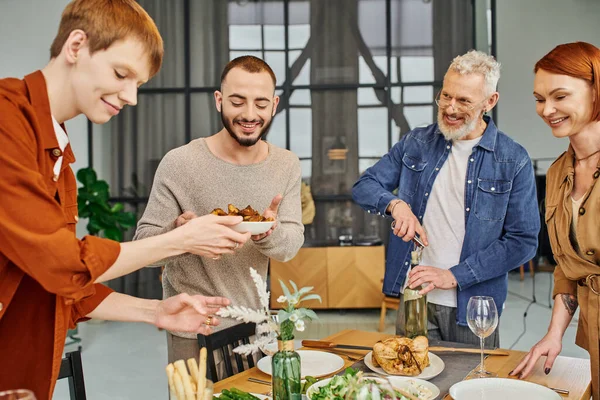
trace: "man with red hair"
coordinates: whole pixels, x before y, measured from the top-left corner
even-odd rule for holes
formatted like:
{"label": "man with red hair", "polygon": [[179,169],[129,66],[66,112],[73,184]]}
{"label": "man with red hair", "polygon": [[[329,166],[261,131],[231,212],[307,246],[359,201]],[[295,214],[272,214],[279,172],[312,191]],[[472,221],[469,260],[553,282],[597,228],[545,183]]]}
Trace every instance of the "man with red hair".
{"label": "man with red hair", "polygon": [[167,329],[207,334],[220,322],[211,316],[229,300],[219,297],[190,296],[186,292],[163,301],[139,299],[114,292],[99,283],[127,274],[161,259],[187,252],[214,257],[230,253],[248,240],[250,235],[235,232],[228,226],[240,223],[241,217],[204,216],[168,233],[134,243],[119,243],[93,236],[78,240],[75,235],[77,216],[77,185],[69,164],[75,160],[63,122],[82,114],[95,123],[105,123],[126,105],[136,105],[138,88],[159,71],[163,55],[163,42],[152,19],[134,0],[74,0],[64,10],[58,33],[51,49],[51,59],[46,67],[27,76],[23,80],[8,78],[0,81],[0,208],[0,389],[30,389],[39,400],[51,399],[59,370],[67,329],[88,318],[145,322]]}

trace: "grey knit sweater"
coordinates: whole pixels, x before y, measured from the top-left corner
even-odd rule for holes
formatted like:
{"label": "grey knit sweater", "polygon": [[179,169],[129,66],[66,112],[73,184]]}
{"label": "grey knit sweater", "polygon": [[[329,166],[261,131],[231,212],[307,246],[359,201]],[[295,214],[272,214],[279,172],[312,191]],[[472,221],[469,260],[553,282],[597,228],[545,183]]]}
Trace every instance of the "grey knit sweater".
{"label": "grey knit sweater", "polygon": [[[162,160],[157,170],[147,207],[138,225],[134,240],[158,235],[174,228],[174,222],[184,211],[192,211],[201,217],[218,207],[226,210],[229,202],[241,209],[249,205],[261,213],[278,193],[284,196],[278,211],[278,226],[270,236],[258,242],[249,241],[240,249],[233,254],[224,256],[218,260],[194,255],[188,253],[164,260],[165,270],[163,276],[163,297],[167,298],[182,293],[228,297],[233,304],[256,308],[260,305],[249,270],[252,266],[265,280],[269,258],[286,261],[294,257],[304,242],[300,195],[301,171],[298,157],[288,151],[269,144],[269,154],[264,161],[250,165],[235,165],[219,159],[209,150],[204,139],[195,139],[188,144],[170,151]],[[216,331],[240,322],[223,319]],[[194,334],[172,332],[178,337],[195,338]]]}

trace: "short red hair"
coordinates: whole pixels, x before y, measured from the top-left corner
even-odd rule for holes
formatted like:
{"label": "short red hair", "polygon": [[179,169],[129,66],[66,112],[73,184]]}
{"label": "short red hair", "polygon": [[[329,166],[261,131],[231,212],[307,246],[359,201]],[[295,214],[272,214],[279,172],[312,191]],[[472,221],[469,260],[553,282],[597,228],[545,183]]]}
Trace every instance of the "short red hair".
{"label": "short red hair", "polygon": [[565,75],[584,80],[588,82],[594,90],[595,101],[593,105],[592,117],[592,121],[600,121],[600,49],[591,44],[584,42],[574,42],[572,43],[562,44],[556,47],[536,63],[534,69],[535,74],[540,68],[551,73]]}
{"label": "short red hair", "polygon": [[67,6],[62,14],[58,32],[51,46],[51,58],[58,57],[66,41],[73,30],[80,29],[85,32],[88,38],[90,53],[107,49],[115,42],[130,37],[134,37],[141,41],[147,52],[149,59],[151,73],[152,77],[158,72],[161,66],[164,52],[163,47],[163,41],[153,20],[141,6],[135,0],[73,0]]}

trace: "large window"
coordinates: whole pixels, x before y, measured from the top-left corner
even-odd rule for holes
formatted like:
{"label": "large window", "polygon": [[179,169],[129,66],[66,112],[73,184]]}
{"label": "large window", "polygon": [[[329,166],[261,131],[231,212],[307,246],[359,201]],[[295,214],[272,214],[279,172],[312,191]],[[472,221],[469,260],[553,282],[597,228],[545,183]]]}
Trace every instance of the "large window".
{"label": "large window", "polygon": [[277,75],[276,93],[281,96],[280,105],[267,140],[296,154],[301,160],[303,180],[310,185],[318,211],[314,223],[306,227],[307,242],[336,243],[341,235],[352,235],[355,240],[385,239],[390,226],[382,218],[364,213],[351,202],[350,189],[357,178],[383,155],[410,129],[434,123],[436,112],[434,98],[452,58],[474,47],[478,37],[477,26],[484,26],[486,43],[489,38],[488,24],[476,23],[478,14],[491,21],[493,14],[486,0],[469,1],[459,0],[234,0],[138,0],[156,20],[165,41],[165,61],[162,70],[149,86],[140,90],[138,107],[130,109],[111,123],[112,169],[111,182],[114,196],[142,209],[147,198],[156,166],[166,152],[195,138],[209,136],[221,129],[212,94],[219,86],[220,72],[227,61],[240,55],[253,54],[267,61]]}

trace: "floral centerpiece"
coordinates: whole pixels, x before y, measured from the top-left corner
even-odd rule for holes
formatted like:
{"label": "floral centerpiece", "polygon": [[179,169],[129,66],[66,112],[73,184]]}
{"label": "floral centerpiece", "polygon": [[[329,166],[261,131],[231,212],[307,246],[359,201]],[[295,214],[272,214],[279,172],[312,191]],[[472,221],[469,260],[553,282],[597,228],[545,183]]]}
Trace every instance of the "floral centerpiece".
{"label": "floral centerpiece", "polygon": [[255,269],[250,268],[250,273],[256,287],[260,303],[260,309],[252,309],[242,306],[230,306],[222,309],[216,314],[224,318],[232,318],[246,323],[257,323],[256,339],[253,343],[235,347],[234,352],[247,355],[261,350],[265,351],[276,339],[278,344],[278,351],[272,356],[272,377],[273,399],[278,400],[290,400],[296,394],[301,394],[301,373],[300,356],[295,352],[293,347],[294,331],[305,331],[305,320],[314,320],[318,318],[315,312],[307,308],[299,307],[300,303],[307,300],[321,300],[320,296],[311,292],[314,287],[304,287],[299,289],[293,281],[289,281],[293,292],[279,279],[284,294],[278,298],[277,302],[285,306],[274,317],[269,310],[269,293],[265,282]]}

